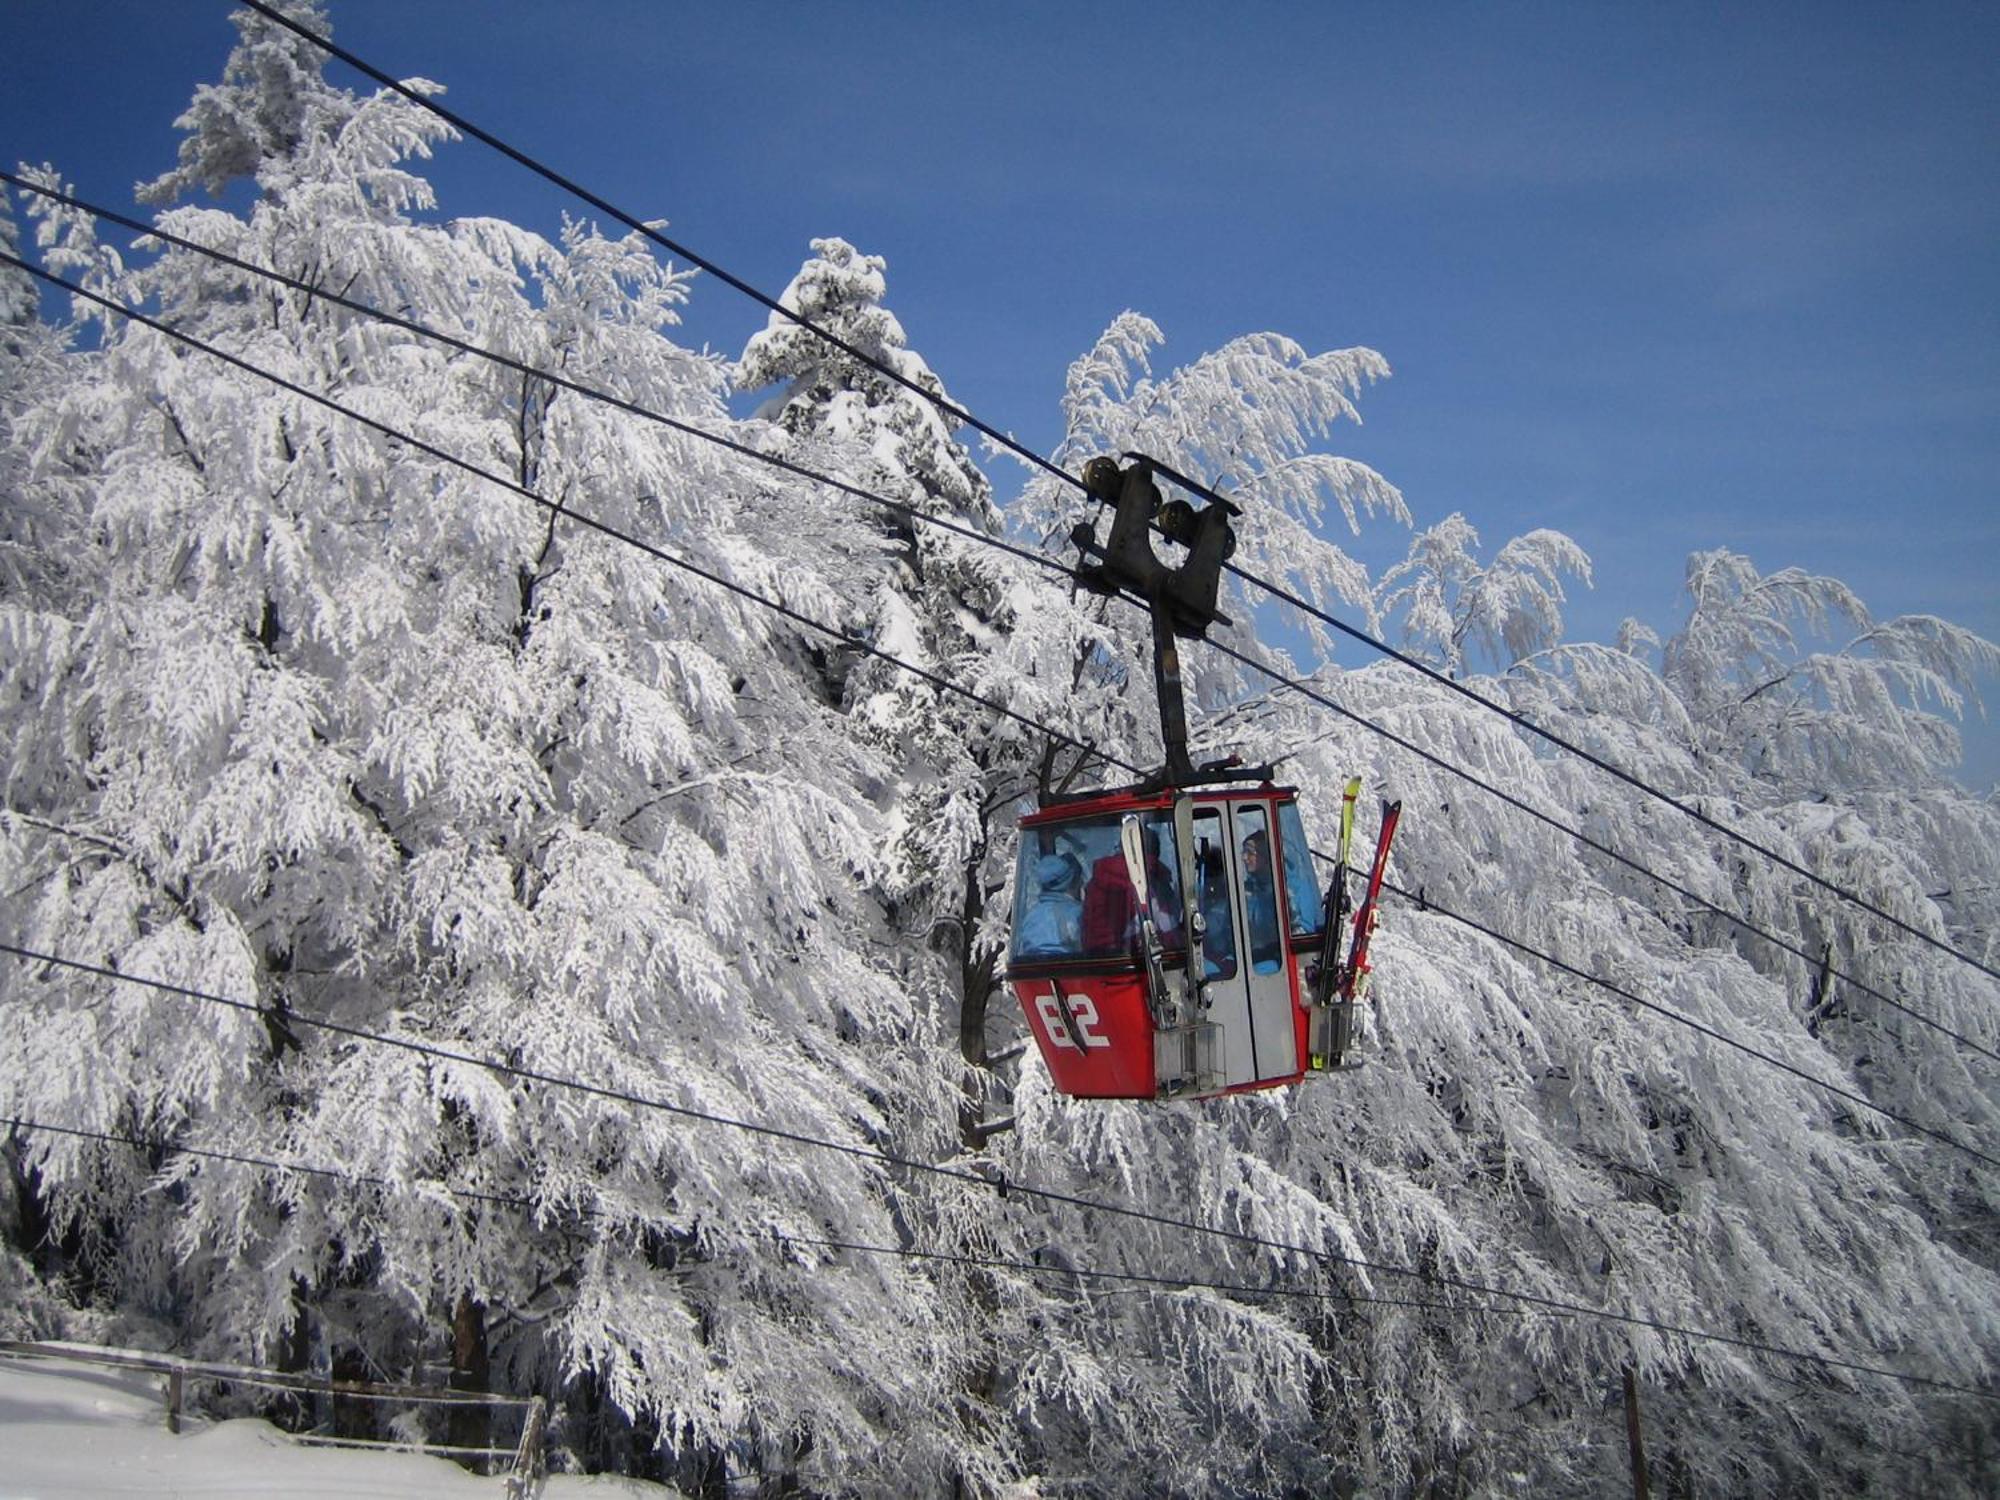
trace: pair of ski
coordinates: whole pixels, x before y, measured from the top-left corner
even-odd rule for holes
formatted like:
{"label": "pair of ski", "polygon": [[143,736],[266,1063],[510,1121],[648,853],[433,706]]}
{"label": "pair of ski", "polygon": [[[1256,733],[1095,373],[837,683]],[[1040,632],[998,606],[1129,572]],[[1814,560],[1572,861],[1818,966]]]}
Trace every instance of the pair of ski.
{"label": "pair of ski", "polygon": [[1311,1035],[1310,1066],[1318,1071],[1340,1067],[1351,1044],[1355,1006],[1364,993],[1370,969],[1369,948],[1376,923],[1388,856],[1400,816],[1401,802],[1384,803],[1374,856],[1360,905],[1353,909],[1352,940],[1344,961],[1341,956],[1343,929],[1349,913],[1348,879],[1356,806],[1362,783],[1359,777],[1350,779],[1344,790],[1336,865],[1326,900],[1325,934],[1312,1000],[1314,1022]]}

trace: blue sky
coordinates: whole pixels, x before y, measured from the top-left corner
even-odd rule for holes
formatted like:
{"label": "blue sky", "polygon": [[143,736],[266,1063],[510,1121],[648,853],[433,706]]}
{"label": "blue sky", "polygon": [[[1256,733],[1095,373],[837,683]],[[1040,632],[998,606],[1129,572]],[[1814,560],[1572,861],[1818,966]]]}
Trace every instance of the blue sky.
{"label": "blue sky", "polygon": [[[1159,321],[1178,362],[1239,333],[1271,328],[1316,349],[1366,343],[1395,366],[1337,446],[1402,486],[1421,525],[1463,510],[1491,547],[1534,525],[1569,531],[1597,561],[1597,587],[1572,608],[1570,638],[1607,638],[1627,613],[1671,630],[1686,554],[1715,545],[1845,578],[1878,614],[1932,611],[2000,640],[2000,86],[2000,6],[766,4],[687,7],[628,0],[333,0],[338,38],[383,68],[446,82],[452,106],[774,293],[822,234],[889,257],[890,303],[962,403],[1042,449],[1056,440],[1064,367],[1123,308]],[[173,121],[197,82],[215,79],[232,38],[226,0],[9,0],[0,13],[0,153],[58,165],[88,195],[130,207],[130,184],[173,163]],[[445,208],[553,228],[567,205],[556,191],[469,142],[432,164]],[[763,320],[759,310],[715,283],[699,290],[688,333],[732,355]],[[2000,732],[1977,730],[1969,780],[2000,776]],[[1356,550],[1377,566],[1400,556],[1406,538],[1384,527]]]}

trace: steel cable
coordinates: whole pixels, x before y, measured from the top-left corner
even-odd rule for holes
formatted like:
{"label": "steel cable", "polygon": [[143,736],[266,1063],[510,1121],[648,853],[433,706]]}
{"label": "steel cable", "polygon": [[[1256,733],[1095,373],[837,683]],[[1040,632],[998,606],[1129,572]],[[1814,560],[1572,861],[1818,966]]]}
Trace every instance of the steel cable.
{"label": "steel cable", "polygon": [[[236,0],[386,88],[655,243],[934,405],[941,412],[971,427],[1034,466],[1088,495],[1082,480],[938,393],[930,390],[658,230],[486,130],[260,0]],[[1893,927],[1996,979],[2000,969],[1897,917],[1853,892],[1633,775],[1436,672],[1433,668],[1323,611],[1275,583],[1226,564],[1234,574],[1396,660],[1442,682],[1469,699],[1601,769]],[[1215,499],[1214,492],[1189,481],[1194,492]]]}
{"label": "steel cable", "polygon": [[[0,169],[0,181],[312,297],[595,401],[891,511],[910,522],[932,525],[1066,576],[1072,571],[1066,563],[949,518],[937,516],[679,419],[669,417],[601,389],[487,349],[418,322],[247,261]],[[1759,938],[1816,966],[1820,961],[1800,946],[1699,894],[1653,869],[1333,701],[1330,697],[1222,642],[1210,641],[1217,650],[1288,689],[1382,737]],[[1829,966],[1829,975],[1996,1062],[2000,1053],[1841,969]],[[1462,692],[1461,685],[1424,670]],[[1305,602],[1287,597],[1287,601],[1309,609]]]}
{"label": "steel cable", "polygon": [[[630,1091],[614,1089],[409,1038],[390,1036],[288,1007],[285,1023],[548,1086],[571,1090],[631,1107],[655,1110],[772,1139],[1052,1203],[1316,1261],[1326,1261],[1479,1296],[1498,1297],[1528,1307],[1637,1328],[1693,1341],[1717,1343],[1789,1360],[1886,1378],[1998,1401],[2000,1393],[1710,1330],[1705,1330],[1492,1285],[1460,1277],[1277,1240],[1097,1199],[1087,1198],[873,1148],[834,1141],[763,1123],[725,1116]],[[260,1017],[268,1012],[256,1003],[59,956],[2,941],[0,951],[28,963],[39,963]]]}

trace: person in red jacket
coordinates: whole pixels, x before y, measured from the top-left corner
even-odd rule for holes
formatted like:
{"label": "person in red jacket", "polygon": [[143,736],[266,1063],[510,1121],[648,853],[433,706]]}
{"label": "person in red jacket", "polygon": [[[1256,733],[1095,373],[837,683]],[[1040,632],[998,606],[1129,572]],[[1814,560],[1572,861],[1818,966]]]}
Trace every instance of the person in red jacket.
{"label": "person in red jacket", "polygon": [[[1084,952],[1096,957],[1129,952],[1139,935],[1138,901],[1122,851],[1115,851],[1095,861],[1084,895],[1082,934]],[[1154,921],[1163,943],[1179,943],[1181,922],[1178,893],[1172,874],[1160,856],[1157,830],[1147,826],[1141,831],[1149,872],[1149,892]]]}

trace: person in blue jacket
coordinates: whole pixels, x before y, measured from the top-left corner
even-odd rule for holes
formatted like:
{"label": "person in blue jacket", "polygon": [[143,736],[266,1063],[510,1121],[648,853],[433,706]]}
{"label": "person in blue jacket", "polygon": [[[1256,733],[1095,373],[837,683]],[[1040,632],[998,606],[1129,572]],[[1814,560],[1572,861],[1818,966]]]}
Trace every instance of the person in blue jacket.
{"label": "person in blue jacket", "polygon": [[1276,890],[1267,834],[1260,831],[1249,834],[1242,846],[1242,879],[1252,968],[1259,973],[1277,972],[1282,958]]}
{"label": "person in blue jacket", "polygon": [[1236,961],[1229,888],[1223,865],[1222,850],[1213,846],[1202,849],[1199,860],[1202,909],[1205,921],[1203,940],[1204,974],[1210,978],[1234,976]]}
{"label": "person in blue jacket", "polygon": [[1041,856],[1034,869],[1034,887],[1025,910],[1018,917],[1016,927],[1016,953],[1023,957],[1068,956],[1080,950],[1083,906],[1078,892],[1082,873],[1080,864],[1069,854],[1058,852]]}

